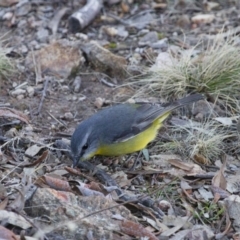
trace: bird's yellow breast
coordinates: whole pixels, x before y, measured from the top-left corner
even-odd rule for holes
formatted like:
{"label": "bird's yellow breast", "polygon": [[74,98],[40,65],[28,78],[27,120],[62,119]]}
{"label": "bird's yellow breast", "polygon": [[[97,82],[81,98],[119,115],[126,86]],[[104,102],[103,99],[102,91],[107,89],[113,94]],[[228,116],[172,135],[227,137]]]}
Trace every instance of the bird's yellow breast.
{"label": "bird's yellow breast", "polygon": [[116,156],[132,153],[143,149],[147,146],[148,143],[154,140],[158,132],[159,128],[161,128],[163,121],[168,117],[170,113],[168,111],[167,113],[153,121],[153,123],[146,129],[135,136],[125,141],[120,142],[107,145],[103,143],[100,147],[95,154],[95,155]]}

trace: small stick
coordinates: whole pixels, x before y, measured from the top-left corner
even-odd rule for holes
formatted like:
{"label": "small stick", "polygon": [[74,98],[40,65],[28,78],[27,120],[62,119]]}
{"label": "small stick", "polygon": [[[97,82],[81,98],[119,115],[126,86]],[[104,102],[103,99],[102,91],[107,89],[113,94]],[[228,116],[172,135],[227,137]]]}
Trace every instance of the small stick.
{"label": "small stick", "polygon": [[50,113],[47,111],[48,115],[56,121],[61,125],[65,127],[67,127],[67,125],[56,118]]}
{"label": "small stick", "polygon": [[79,32],[91,23],[96,17],[99,13],[103,5],[103,1],[101,0],[88,0],[86,5],[82,8],[77,11],[70,16],[69,21],[69,28],[70,32],[74,33]]}
{"label": "small stick", "polygon": [[44,84],[44,87],[40,103],[38,109],[36,116],[37,115],[41,112],[41,111],[44,99],[45,99],[46,95],[46,91],[48,86],[49,80],[48,78],[47,78]]}

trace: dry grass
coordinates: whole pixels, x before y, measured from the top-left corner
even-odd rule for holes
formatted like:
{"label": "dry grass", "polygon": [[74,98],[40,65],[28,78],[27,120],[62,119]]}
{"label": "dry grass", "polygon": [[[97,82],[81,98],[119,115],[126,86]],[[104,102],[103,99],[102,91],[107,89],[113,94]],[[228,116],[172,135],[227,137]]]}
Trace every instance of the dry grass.
{"label": "dry grass", "polygon": [[192,57],[198,47],[204,44],[200,44],[189,50],[182,50],[180,58],[169,53],[168,63],[162,63],[156,67],[151,67],[144,77],[133,84],[140,86],[139,88],[138,95],[145,95],[150,93],[161,97],[168,100],[179,98],[190,92],[198,92],[211,94],[225,100],[231,101],[235,101],[235,97],[239,97],[240,75],[240,48],[237,44],[234,37],[229,37],[227,40],[216,38],[212,44],[209,43],[205,50],[201,51],[201,54],[196,57]]}
{"label": "dry grass", "polygon": [[210,161],[214,161],[214,160],[218,159],[221,154],[224,153],[225,146],[224,141],[230,137],[227,132],[227,130],[224,130],[221,125],[220,125],[214,121],[209,120],[203,123],[195,124],[191,124],[187,127],[179,126],[174,126],[170,129],[169,136],[172,141],[165,143],[160,142],[155,146],[159,150],[164,152],[168,152],[180,154],[186,158],[194,158],[194,156],[198,155],[202,156]]}
{"label": "dry grass", "polygon": [[1,41],[0,44],[0,77],[4,77],[6,78],[10,76],[15,70],[14,71],[14,66],[13,62],[10,58],[6,56],[6,50],[5,48],[1,46]]}

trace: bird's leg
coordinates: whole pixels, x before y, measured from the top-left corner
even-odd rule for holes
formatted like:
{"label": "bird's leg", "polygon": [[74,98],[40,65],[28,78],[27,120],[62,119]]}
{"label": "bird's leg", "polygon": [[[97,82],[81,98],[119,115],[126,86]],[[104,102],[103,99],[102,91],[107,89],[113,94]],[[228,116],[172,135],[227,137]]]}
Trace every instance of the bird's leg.
{"label": "bird's leg", "polygon": [[140,158],[140,157],[142,153],[142,149],[139,153],[132,166],[129,170],[130,171],[135,171],[135,169],[137,166],[139,162],[140,162],[140,163],[142,167],[142,162]]}

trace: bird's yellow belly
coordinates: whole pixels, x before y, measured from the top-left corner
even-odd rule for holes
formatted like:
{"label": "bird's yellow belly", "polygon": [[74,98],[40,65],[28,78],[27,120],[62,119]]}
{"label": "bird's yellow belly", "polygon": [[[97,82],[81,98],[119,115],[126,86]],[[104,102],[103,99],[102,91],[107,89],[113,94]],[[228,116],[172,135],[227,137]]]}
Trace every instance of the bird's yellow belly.
{"label": "bird's yellow belly", "polygon": [[167,113],[154,121],[150,127],[133,137],[128,140],[121,142],[108,145],[104,145],[104,144],[99,148],[96,154],[97,155],[113,156],[117,156],[131,153],[144,149],[147,145],[150,142],[154,140],[157,134],[159,129],[162,126],[162,122],[168,117],[169,113]]}

